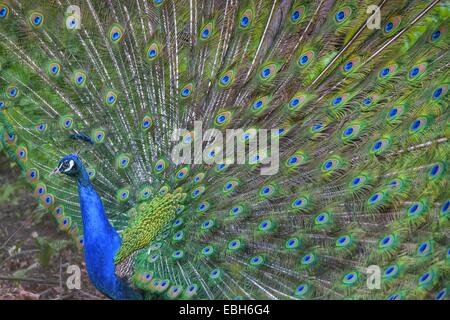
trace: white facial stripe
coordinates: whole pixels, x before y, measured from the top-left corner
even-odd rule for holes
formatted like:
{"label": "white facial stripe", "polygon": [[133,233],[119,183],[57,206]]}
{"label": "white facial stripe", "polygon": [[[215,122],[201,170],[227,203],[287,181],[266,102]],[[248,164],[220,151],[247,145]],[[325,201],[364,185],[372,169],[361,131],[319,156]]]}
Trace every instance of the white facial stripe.
{"label": "white facial stripe", "polygon": [[75,161],[71,160],[70,159],[69,166],[65,171],[64,169],[64,172],[68,172],[69,171],[73,168],[74,164],[74,162]]}

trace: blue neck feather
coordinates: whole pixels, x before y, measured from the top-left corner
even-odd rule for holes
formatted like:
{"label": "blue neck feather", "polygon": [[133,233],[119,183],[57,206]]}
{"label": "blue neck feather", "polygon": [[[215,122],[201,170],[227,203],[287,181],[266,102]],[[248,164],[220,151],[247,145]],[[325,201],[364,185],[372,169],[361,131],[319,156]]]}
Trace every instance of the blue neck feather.
{"label": "blue neck feather", "polygon": [[141,295],[132,289],[122,280],[115,275],[114,257],[121,244],[121,238],[107,219],[101,199],[90,182],[89,177],[84,167],[81,166],[81,171],[78,177],[78,189],[79,193],[83,227],[84,241],[84,251],[87,270],[89,277],[98,290],[113,299],[142,299]]}

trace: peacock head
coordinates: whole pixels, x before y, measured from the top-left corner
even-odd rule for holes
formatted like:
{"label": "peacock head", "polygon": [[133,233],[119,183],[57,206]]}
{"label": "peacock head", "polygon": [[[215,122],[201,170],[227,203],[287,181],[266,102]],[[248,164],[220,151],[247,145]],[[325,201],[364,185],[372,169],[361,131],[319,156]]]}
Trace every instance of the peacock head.
{"label": "peacock head", "polygon": [[83,166],[81,161],[78,156],[79,155],[73,154],[72,155],[68,155],[61,159],[58,164],[57,168],[55,168],[51,174],[51,175],[58,174],[64,174],[71,177],[78,177],[82,172],[82,170]]}

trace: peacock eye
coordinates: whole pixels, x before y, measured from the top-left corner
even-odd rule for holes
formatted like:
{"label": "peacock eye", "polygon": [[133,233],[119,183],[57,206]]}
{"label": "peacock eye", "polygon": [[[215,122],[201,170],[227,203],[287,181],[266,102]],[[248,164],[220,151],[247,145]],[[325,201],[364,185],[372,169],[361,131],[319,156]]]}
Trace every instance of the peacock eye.
{"label": "peacock eye", "polygon": [[75,162],[72,160],[68,161],[65,161],[60,165],[59,170],[61,172],[68,172],[72,170],[75,165]]}

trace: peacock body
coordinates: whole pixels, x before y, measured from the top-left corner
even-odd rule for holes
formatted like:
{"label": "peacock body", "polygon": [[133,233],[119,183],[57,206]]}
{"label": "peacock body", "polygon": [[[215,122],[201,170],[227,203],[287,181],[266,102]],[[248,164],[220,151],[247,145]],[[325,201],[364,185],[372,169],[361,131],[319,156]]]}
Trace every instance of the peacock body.
{"label": "peacock body", "polygon": [[[448,167],[450,126],[448,105],[449,69],[449,2],[404,0],[296,1],[235,0],[39,1],[3,0],[0,4],[0,137],[5,153],[20,166],[38,201],[83,250],[90,279],[99,290],[113,299],[447,299],[450,295],[450,199]],[[230,129],[243,130],[235,137],[250,152],[258,129],[272,130],[271,140],[279,143],[279,165],[276,174],[261,174],[261,168],[277,151],[257,152],[240,164],[223,158],[224,142],[199,138],[193,122],[201,121],[204,129],[213,128],[224,134]],[[177,145],[189,150],[196,141],[201,148],[190,154],[204,161],[173,162],[172,152]],[[368,268],[380,271],[380,286],[370,287]],[[368,6],[377,6],[381,20],[369,19]],[[181,129],[180,141],[173,139],[173,131]]]}

